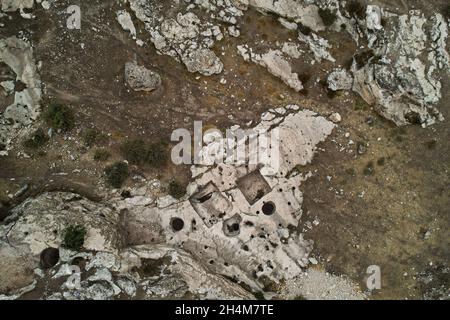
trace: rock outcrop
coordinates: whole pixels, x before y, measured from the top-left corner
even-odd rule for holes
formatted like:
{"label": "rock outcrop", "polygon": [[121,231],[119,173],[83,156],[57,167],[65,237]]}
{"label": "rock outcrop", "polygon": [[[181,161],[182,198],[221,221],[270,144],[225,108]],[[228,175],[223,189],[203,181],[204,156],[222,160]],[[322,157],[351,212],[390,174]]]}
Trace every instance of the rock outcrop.
{"label": "rock outcrop", "polygon": [[[369,45],[373,51],[365,55],[369,58],[361,64],[361,59],[356,58],[352,68],[355,80],[353,89],[361,95],[369,104],[373,104],[380,114],[399,125],[416,124],[428,126],[444,118],[434,106],[441,98],[441,84],[438,77],[440,69],[448,71],[449,63],[449,56],[445,49],[448,28],[441,14],[435,14],[429,22],[419,11],[413,11],[408,15],[399,15],[383,12],[383,18],[386,22],[382,29],[373,26],[374,15],[379,14],[381,10],[372,8],[368,15],[367,28],[372,31],[368,33]],[[433,49],[426,55],[428,46]]]}
{"label": "rock outcrop", "polygon": [[240,4],[248,7],[249,6],[258,10],[275,14],[279,16],[302,24],[317,32],[320,31],[325,30],[325,26],[318,13],[319,7],[309,1],[283,0],[268,1],[266,0],[236,0]]}
{"label": "rock outcrop", "polygon": [[293,72],[290,64],[284,56],[283,52],[279,50],[269,50],[268,52],[261,54],[254,53],[252,49],[245,45],[237,47],[238,51],[245,61],[250,61],[258,64],[265,68],[273,75],[279,78],[286,84],[297,92],[302,90],[303,86],[301,82],[298,77],[298,74]]}
{"label": "rock outcrop", "polygon": [[140,66],[135,62],[129,62],[125,64],[125,80],[129,87],[136,91],[145,91],[150,92],[157,89],[161,86],[162,82],[161,78],[159,74],[144,67],[145,66]]}
{"label": "rock outcrop", "polygon": [[332,91],[345,90],[351,90],[353,86],[353,79],[351,75],[344,69],[336,69],[328,75],[327,81],[329,89],[334,90]]}
{"label": "rock outcrop", "polygon": [[[66,276],[64,284],[57,291],[39,293],[46,299],[108,299],[122,296],[140,298],[196,298],[249,299],[253,295],[242,288],[240,284],[254,292],[276,292],[281,285],[289,285],[289,280],[298,277],[309,263],[308,257],[313,245],[293,228],[298,225],[302,212],[302,194],[298,187],[307,177],[296,172],[295,166],[308,164],[313,158],[317,144],[325,139],[335,127],[333,123],[311,111],[300,111],[298,106],[290,105],[285,108],[271,110],[262,116],[261,122],[253,128],[254,132],[265,133],[259,147],[242,159],[242,164],[225,162],[220,164],[214,162],[217,141],[213,141],[202,148],[199,153],[205,161],[192,169],[194,179],[187,189],[187,195],[179,200],[160,198],[154,184],[131,190],[124,199],[120,194],[107,198],[108,205],[91,201],[72,193],[46,193],[26,201],[12,210],[0,229],[2,261],[9,261],[29,270],[28,277],[9,285],[2,298],[16,298],[35,288],[41,282],[48,284]],[[63,230],[68,225],[85,225],[87,230],[83,253],[76,253],[61,247]],[[51,268],[43,271],[39,266],[40,256],[50,248],[59,248],[59,258]],[[75,281],[82,271],[91,275],[82,281]],[[15,268],[9,268],[1,276],[13,277]],[[232,159],[239,159],[238,149],[233,149]],[[238,137],[239,127],[232,127],[232,131]],[[22,261],[24,255],[30,259],[27,264]],[[13,248],[23,247],[19,255]],[[289,147],[281,141],[292,141]],[[236,146],[242,142],[237,138]]]}
{"label": "rock outcrop", "polygon": [[33,56],[33,49],[29,43],[16,37],[12,37],[0,40],[0,61],[7,65],[15,73],[16,77],[12,81],[21,83],[24,88],[20,91],[14,91],[14,104],[7,106],[4,112],[0,114],[0,144],[4,145],[6,150],[8,150],[13,140],[23,135],[29,125],[36,120],[40,113],[40,102],[42,94],[41,83],[37,68]]}
{"label": "rock outcrop", "polygon": [[209,22],[201,21],[199,17],[192,12],[178,13],[175,18],[164,18],[163,9],[156,6],[149,8],[147,2],[140,0],[130,0],[130,6],[137,18],[145,24],[146,29],[150,34],[153,43],[158,52],[172,57],[184,63],[190,72],[196,72],[208,76],[221,73],[224,65],[211,49],[215,42],[222,39],[223,35],[219,27]]}
{"label": "rock outcrop", "polygon": [[[0,265],[2,272],[0,276],[0,299],[14,299],[34,290],[34,295],[46,299],[108,299],[122,297],[145,299],[168,298],[225,299],[251,299],[252,295],[237,285],[220,276],[211,273],[184,251],[162,245],[148,245],[123,248],[118,212],[100,203],[94,203],[76,194],[55,192],[47,193],[26,201],[14,209],[5,224],[0,227]],[[78,253],[61,247],[62,232],[68,224],[86,226],[87,233],[83,248],[87,251]],[[54,264],[42,269],[42,255],[49,248],[59,248]],[[35,290],[39,283],[45,283],[45,289],[56,283],[60,283],[63,278],[63,284],[48,290]],[[91,274],[81,281],[81,272]]]}
{"label": "rock outcrop", "polygon": [[[238,163],[215,163],[216,156],[225,145],[225,141],[215,140],[202,148],[199,154],[203,160],[201,164],[192,167],[194,181],[187,187],[187,195],[178,201],[155,200],[157,205],[130,205],[141,202],[140,192],[128,199],[117,199],[117,210],[128,211],[124,218],[126,233],[131,234],[135,230],[137,237],[133,237],[133,243],[163,243],[186,250],[198,261],[206,265],[211,272],[222,275],[244,284],[254,291],[276,291],[277,287],[302,273],[302,269],[309,264],[308,255],[312,248],[312,243],[303,239],[302,234],[293,230],[298,224],[301,216],[302,194],[299,189],[300,184],[307,178],[294,170],[296,165],[305,165],[312,160],[318,143],[324,140],[332,131],[336,125],[310,111],[298,111],[298,106],[292,105],[270,111],[263,115],[261,123],[251,130],[268,133],[265,137],[277,137],[281,142],[279,148],[273,143],[267,141],[266,149],[262,144],[258,154],[251,153],[243,160],[235,152],[226,159],[241,159]],[[231,130],[237,137],[239,128],[235,127]],[[152,198],[150,189],[147,189],[147,197]],[[289,147],[281,141],[291,141]],[[264,157],[264,152],[274,153]],[[234,145],[240,145],[239,138]],[[135,228],[139,225],[145,228]],[[252,162],[255,157],[258,161]]]}

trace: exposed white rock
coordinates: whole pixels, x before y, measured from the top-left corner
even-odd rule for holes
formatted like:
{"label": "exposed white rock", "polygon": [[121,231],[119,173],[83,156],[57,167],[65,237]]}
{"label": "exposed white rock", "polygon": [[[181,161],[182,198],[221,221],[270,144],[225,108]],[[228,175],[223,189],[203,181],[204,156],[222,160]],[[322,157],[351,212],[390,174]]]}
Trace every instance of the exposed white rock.
{"label": "exposed white rock", "polygon": [[238,51],[244,59],[246,61],[251,61],[256,63],[266,68],[270,73],[279,78],[286,84],[297,92],[303,89],[303,86],[301,82],[298,77],[298,74],[293,72],[289,62],[286,59],[283,54],[280,50],[270,50],[266,53],[260,54],[253,53],[252,49],[245,46],[238,46]]}
{"label": "exposed white rock", "polygon": [[[61,243],[62,239],[61,235],[66,226],[70,224],[77,225],[86,225],[87,233],[84,247],[89,250],[106,251],[120,247],[121,240],[116,229],[119,219],[117,213],[104,206],[85,199],[76,194],[66,193],[45,193],[36,198],[30,198],[20,205],[12,210],[12,215],[7,218],[10,220],[15,221],[7,233],[9,244],[16,246],[21,245],[27,245],[32,255],[37,257],[46,247],[59,247]],[[70,202],[70,206],[66,205]],[[34,214],[38,212],[41,214]]]}
{"label": "exposed white rock", "polygon": [[125,10],[121,10],[117,12],[116,17],[117,15],[117,20],[123,29],[124,30],[129,32],[133,39],[136,39],[136,29],[131,18],[130,14],[126,11]]}
{"label": "exposed white rock", "polygon": [[[191,185],[196,187],[188,200],[179,201],[164,207],[148,208],[145,214],[138,217],[127,216],[126,221],[131,222],[136,219],[147,231],[146,235],[140,237],[152,243],[166,243],[175,247],[179,247],[188,252],[198,261],[204,263],[211,272],[223,275],[244,283],[258,291],[263,287],[271,283],[275,285],[299,275],[309,262],[308,255],[311,249],[311,243],[303,239],[302,235],[289,230],[288,225],[297,226],[301,213],[302,195],[298,187],[306,177],[299,175],[286,176],[297,165],[305,165],[312,160],[318,143],[326,138],[336,125],[310,111],[291,112],[299,109],[298,105],[275,109],[272,117],[263,121],[252,129],[258,132],[268,132],[269,136],[276,133],[269,128],[276,128],[281,142],[279,152],[272,155],[279,158],[279,163],[275,163],[264,157],[259,158],[259,162],[248,166],[224,163],[210,166],[206,171],[202,170]],[[213,155],[214,141],[201,150],[200,155]],[[288,146],[281,141],[292,141]]]}
{"label": "exposed white rock", "polygon": [[[57,192],[44,194],[34,199],[30,199],[14,209],[10,222],[0,227],[0,237],[8,242],[0,241],[0,258],[1,272],[0,299],[16,299],[26,292],[33,290],[39,273],[33,273],[33,269],[38,266],[40,250],[51,246],[58,247],[62,239],[62,229],[69,224],[82,224],[89,230],[83,246],[94,253],[78,253],[61,248],[59,262],[48,273],[52,276],[43,280],[49,283],[65,278],[63,285],[59,289],[53,289],[35,292],[45,299],[112,299],[123,293],[133,297],[139,288],[145,291],[148,299],[157,298],[194,297],[198,299],[251,299],[252,295],[238,285],[212,273],[187,253],[177,249],[166,246],[147,245],[134,247],[119,251],[122,246],[118,237],[120,230],[118,219],[119,213],[99,203],[95,204],[75,194]],[[71,264],[79,257],[86,262],[85,271]],[[154,265],[155,274],[148,274],[148,264]],[[82,280],[81,276],[82,272],[89,272],[90,276]],[[142,274],[135,273],[136,268],[142,268]],[[106,240],[98,244],[99,235]],[[138,209],[139,205],[132,207]]]}
{"label": "exposed white rock", "polygon": [[[361,95],[369,104],[373,104],[383,116],[399,125],[404,125],[412,123],[428,126],[444,118],[434,106],[441,98],[441,84],[438,78],[438,69],[448,67],[448,54],[445,48],[445,40],[447,36],[447,26],[439,15],[434,16],[431,27],[427,27],[427,19],[417,11],[411,11],[409,15],[400,15],[390,14],[385,16],[387,27],[377,33],[372,35],[371,46],[378,58],[371,58],[365,66],[352,65],[355,79],[353,89]],[[428,53],[428,60],[423,59],[424,54],[430,45],[433,50]]]}
{"label": "exposed white rock", "polygon": [[264,12],[268,12],[273,13],[281,17],[301,23],[316,32],[325,30],[325,27],[318,13],[318,7],[314,4],[308,4],[295,0],[277,0],[273,1],[263,0],[235,0],[243,6],[249,6]]}
{"label": "exposed white rock", "polygon": [[370,30],[380,30],[383,28],[381,24],[381,18],[382,16],[380,7],[375,5],[368,5],[366,11],[366,20],[367,28]]}
{"label": "exposed white rock", "polygon": [[29,9],[33,8],[34,4],[34,0],[1,0],[1,7],[2,11],[7,12],[14,12],[18,10]]}
{"label": "exposed white rock", "polygon": [[299,31],[299,38],[298,36],[299,41],[305,43],[309,46],[310,50],[314,55],[316,61],[320,62],[324,59],[334,63],[336,61],[327,50],[331,48],[331,46],[327,40],[318,36],[317,34],[313,33],[309,35],[305,35]]}
{"label": "exposed white rock", "polygon": [[145,66],[139,66],[136,61],[126,63],[125,68],[125,80],[128,85],[135,91],[145,91],[149,92],[154,90],[160,87],[162,83],[161,78],[159,74],[144,67]]}
{"label": "exposed white rock", "polygon": [[[69,224],[82,224],[89,230],[83,247],[94,252],[80,253],[60,249],[60,264],[55,265],[52,282],[71,275],[74,267],[69,264],[78,257],[86,260],[85,269],[91,273],[88,278],[79,281],[77,290],[72,290],[73,280],[69,277],[57,292],[43,292],[43,298],[62,299],[112,299],[123,293],[134,297],[138,290],[145,293],[145,298],[180,298],[188,296],[203,299],[251,299],[251,295],[240,286],[224,278],[229,277],[258,291],[271,285],[277,286],[299,276],[308,264],[312,243],[290,227],[298,225],[301,214],[302,196],[298,186],[310,175],[291,174],[295,166],[308,164],[312,159],[318,143],[331,133],[335,125],[319,115],[307,110],[294,112],[300,108],[292,105],[269,112],[275,116],[266,118],[252,130],[272,135],[277,133],[280,140],[279,155],[273,143],[260,145],[264,150],[271,146],[279,160],[277,164],[265,157],[258,158],[258,163],[212,165],[191,183],[189,198],[167,202],[165,206],[153,206],[152,186],[132,189],[130,199],[110,198],[107,206],[70,193],[47,193],[26,201],[12,210],[12,214],[0,229],[0,236],[8,239],[8,243],[1,246],[0,252],[10,252],[12,246],[22,246],[30,252],[29,257],[36,259],[45,247],[60,247],[62,230]],[[201,153],[209,155],[213,142],[203,148]],[[118,252],[124,245],[123,236],[129,248]],[[282,141],[293,141],[289,145]],[[144,270],[136,274],[137,269]]]}
{"label": "exposed white rock", "polygon": [[40,103],[42,92],[40,79],[33,56],[33,50],[29,43],[15,37],[0,39],[0,61],[9,66],[16,75],[16,81],[20,81],[25,85],[25,89],[19,92],[15,92],[14,103],[7,107],[4,112],[0,114],[0,143],[5,145],[8,150],[12,141],[24,134],[28,126],[36,120],[40,113]]}
{"label": "exposed white rock", "polygon": [[292,58],[297,59],[302,55],[303,51],[300,49],[298,44],[291,42],[285,42],[282,47],[282,51],[287,55]]}
{"label": "exposed white rock", "polygon": [[155,261],[167,260],[160,270],[170,275],[167,276],[160,276],[158,281],[153,280],[147,284],[146,292],[150,298],[152,296],[162,298],[174,298],[181,297],[189,293],[200,299],[253,299],[252,295],[245,291],[243,288],[220,276],[216,275],[207,268],[207,264],[200,263],[191,255],[183,251],[163,245],[148,245],[131,248],[122,253],[122,267],[121,272],[130,272],[133,268],[142,266],[142,262],[147,259]]}
{"label": "exposed white rock", "polygon": [[233,36],[234,37],[238,37],[240,36],[240,32],[239,29],[234,26],[230,26],[229,28],[228,26],[228,31],[229,35]]}
{"label": "exposed white rock", "polygon": [[430,18],[433,24],[430,31],[431,41],[431,45],[432,49],[429,54],[429,63],[436,64],[437,69],[448,70],[450,66],[450,56],[446,49],[446,43],[448,36],[448,25],[445,18],[441,14],[437,13]]}
{"label": "exposed white rock", "polygon": [[7,96],[13,93],[14,91],[15,85],[14,81],[10,80],[8,81],[4,81],[0,82],[0,86],[2,86],[3,87],[5,91],[5,95]]}
{"label": "exposed white rock", "polygon": [[197,72],[207,76],[221,73],[223,69],[223,65],[219,58],[215,54],[212,50],[204,48],[203,49],[193,50],[186,50],[181,58],[183,62],[186,66],[189,71],[194,73]]}
{"label": "exposed white rock", "polygon": [[333,113],[329,118],[332,122],[337,123],[341,122],[342,120],[342,118],[340,114],[338,113]]}
{"label": "exposed white rock", "polygon": [[343,90],[351,90],[353,86],[353,79],[351,75],[344,69],[336,69],[328,75],[327,81],[328,85],[329,88],[334,91]]}
{"label": "exposed white rock", "polygon": [[298,28],[298,27],[297,23],[293,22],[291,22],[285,19],[280,17],[278,20],[282,26],[290,30],[297,30]]}
{"label": "exposed white rock", "polygon": [[41,4],[44,10],[49,10],[50,8],[50,2],[48,1],[42,1],[42,2]]}
{"label": "exposed white rock", "polygon": [[153,6],[150,8],[147,2],[140,0],[130,0],[130,6],[137,18],[145,24],[146,29],[150,34],[152,42],[160,54],[164,54],[172,57],[184,63],[190,72],[196,72],[208,76],[221,73],[224,65],[211,49],[215,42],[222,39],[223,35],[219,27],[205,21],[201,21],[199,17],[191,12],[184,13],[179,12],[175,18],[165,18],[163,8],[159,6]]}

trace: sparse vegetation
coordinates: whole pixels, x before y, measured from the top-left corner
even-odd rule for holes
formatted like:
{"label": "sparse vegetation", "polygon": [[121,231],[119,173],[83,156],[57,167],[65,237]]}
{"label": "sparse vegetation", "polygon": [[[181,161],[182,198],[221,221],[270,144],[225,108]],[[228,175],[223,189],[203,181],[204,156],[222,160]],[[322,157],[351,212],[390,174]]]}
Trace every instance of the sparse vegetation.
{"label": "sparse vegetation", "polygon": [[173,197],[177,199],[179,199],[185,195],[186,193],[186,188],[181,185],[177,180],[174,179],[170,181],[168,188],[168,193]]}
{"label": "sparse vegetation", "polygon": [[337,17],[335,13],[329,9],[325,9],[319,8],[319,10],[318,12],[325,26],[329,27],[330,26],[334,24],[334,23],[337,19]]}
{"label": "sparse vegetation", "polygon": [[168,155],[167,153],[165,144],[162,142],[158,142],[160,143],[155,143],[150,145],[147,151],[147,163],[154,167],[161,167],[165,165],[168,160]]}
{"label": "sparse vegetation", "polygon": [[168,161],[168,156],[165,144],[161,142],[148,145],[141,139],[128,141],[122,145],[122,151],[123,155],[131,164],[140,165],[144,164],[148,164],[153,167],[158,168],[163,166]]}
{"label": "sparse vegetation", "polygon": [[46,111],[44,112],[43,117],[44,119],[50,127],[64,131],[70,131],[74,126],[75,120],[73,112],[71,109],[64,105],[56,104],[50,104]]}
{"label": "sparse vegetation", "polygon": [[365,100],[358,94],[355,100],[354,107],[355,110],[358,110],[363,111],[367,110],[369,106]]}
{"label": "sparse vegetation", "polygon": [[102,142],[106,140],[106,136],[96,129],[86,129],[83,135],[83,140],[85,144],[87,147],[91,147]]}
{"label": "sparse vegetation", "polygon": [[47,143],[49,139],[47,135],[44,131],[43,129],[39,128],[26,140],[25,140],[23,144],[25,148],[32,149],[37,149],[41,147]]}
{"label": "sparse vegetation", "polygon": [[124,157],[127,160],[132,164],[138,165],[142,164],[146,162],[146,153],[147,155],[146,145],[144,141],[140,139],[136,139],[136,140],[127,141],[122,145],[121,150]]}
{"label": "sparse vegetation", "polygon": [[63,247],[73,250],[78,251],[82,248],[84,243],[85,237],[87,232],[84,226],[80,225],[70,225],[64,230],[63,235]]}
{"label": "sparse vegetation", "polygon": [[365,176],[369,176],[374,174],[375,172],[374,164],[372,161],[368,163],[364,169],[363,172]]}
{"label": "sparse vegetation", "polygon": [[97,149],[96,151],[95,149],[94,155],[93,157],[95,161],[99,162],[103,162],[109,159],[111,155],[110,152],[104,149]]}
{"label": "sparse vegetation", "polygon": [[128,177],[129,175],[129,169],[127,164],[123,162],[117,162],[105,168],[106,180],[112,187],[116,188],[120,188]]}

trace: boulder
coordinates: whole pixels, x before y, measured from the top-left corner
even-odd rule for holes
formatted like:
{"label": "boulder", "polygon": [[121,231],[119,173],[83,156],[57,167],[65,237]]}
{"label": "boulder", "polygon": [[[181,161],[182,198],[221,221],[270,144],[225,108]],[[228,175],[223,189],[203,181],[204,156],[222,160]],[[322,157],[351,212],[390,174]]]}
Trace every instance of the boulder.
{"label": "boulder", "polygon": [[143,91],[150,92],[155,90],[161,86],[162,82],[161,78],[159,74],[144,67],[145,66],[140,66],[135,62],[128,62],[125,66],[125,80],[128,85],[135,91]]}

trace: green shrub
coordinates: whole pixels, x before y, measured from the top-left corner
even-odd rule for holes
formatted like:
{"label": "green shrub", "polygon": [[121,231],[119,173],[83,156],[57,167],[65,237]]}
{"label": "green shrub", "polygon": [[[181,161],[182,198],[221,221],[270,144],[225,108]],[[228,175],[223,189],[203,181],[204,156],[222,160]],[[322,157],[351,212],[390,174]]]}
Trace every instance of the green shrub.
{"label": "green shrub", "polygon": [[101,143],[101,142],[106,140],[106,136],[96,129],[86,129],[83,135],[83,140],[85,144],[87,147],[91,147],[94,145]]}
{"label": "green shrub", "polygon": [[124,157],[126,159],[132,164],[138,165],[147,164],[157,168],[161,167],[167,162],[168,158],[166,147],[162,142],[152,144],[148,145],[140,139],[128,141],[123,144],[121,150]]}
{"label": "green shrub", "polygon": [[163,166],[167,163],[168,159],[168,155],[165,144],[162,142],[158,142],[160,143],[155,143],[150,145],[147,150],[146,162],[153,167],[154,167],[158,168]]}
{"label": "green shrub", "polygon": [[63,247],[73,250],[78,251],[81,249],[84,243],[85,237],[87,232],[86,231],[85,227],[81,225],[70,225],[64,230],[63,235]]}
{"label": "green shrub", "polygon": [[121,150],[124,157],[127,160],[132,164],[139,165],[145,163],[146,159],[147,149],[146,151],[146,146],[144,141],[140,139],[136,139],[136,140],[127,141],[122,145]]}
{"label": "green shrub", "polygon": [[170,181],[168,188],[168,193],[173,197],[177,199],[179,199],[185,195],[186,193],[186,188],[181,185],[177,180],[174,179]]}
{"label": "green shrub", "polygon": [[24,147],[31,149],[36,149],[44,145],[48,142],[49,139],[47,135],[44,131],[43,129],[39,128],[26,140],[24,142]]}
{"label": "green shrub", "polygon": [[104,149],[97,149],[94,153],[94,157],[93,157],[95,161],[100,162],[101,162],[105,161],[109,159],[111,155],[110,152]]}
{"label": "green shrub", "polygon": [[325,9],[319,8],[319,10],[318,12],[325,26],[329,27],[330,26],[334,24],[334,23],[337,19],[337,17],[335,13],[329,9]]}
{"label": "green shrub", "polygon": [[117,162],[105,168],[106,180],[112,187],[116,188],[120,188],[127,178],[128,178],[129,174],[129,169],[127,164],[123,162]]}
{"label": "green shrub", "polygon": [[68,131],[72,129],[75,123],[73,111],[66,106],[58,104],[51,104],[48,108],[43,115],[44,119],[50,127],[64,131]]}

